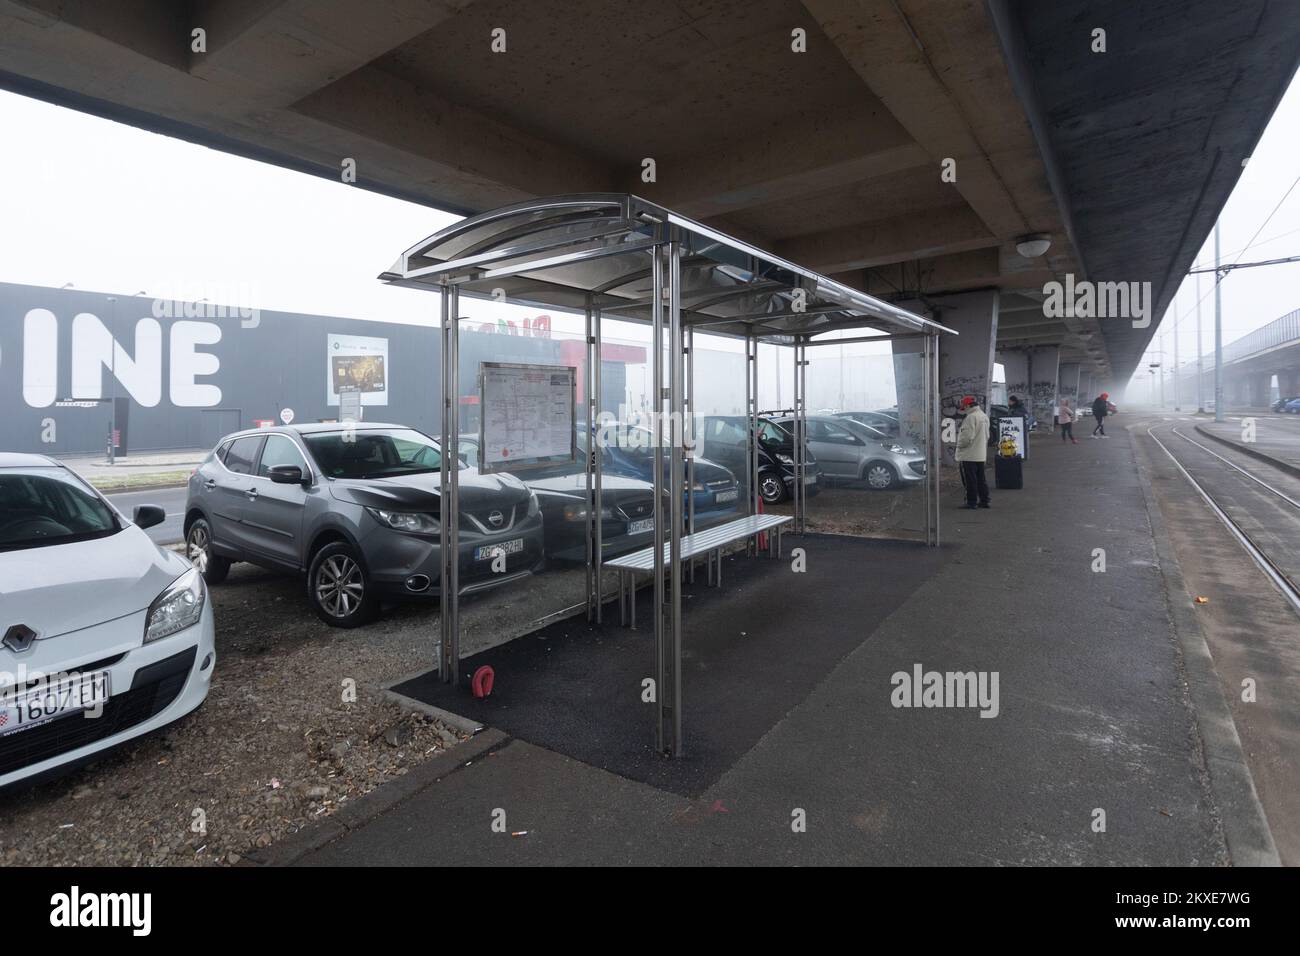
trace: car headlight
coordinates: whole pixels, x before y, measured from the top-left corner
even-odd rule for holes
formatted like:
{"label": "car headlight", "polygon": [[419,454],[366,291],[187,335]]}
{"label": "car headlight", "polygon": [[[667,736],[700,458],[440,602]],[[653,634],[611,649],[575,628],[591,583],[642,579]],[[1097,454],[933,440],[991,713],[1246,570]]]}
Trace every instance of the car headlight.
{"label": "car headlight", "polygon": [[440,524],[436,517],[422,513],[416,513],[398,512],[371,508],[367,508],[368,512],[382,525],[391,529],[411,533],[431,534],[440,532]]}
{"label": "car headlight", "polygon": [[540,506],[538,498],[535,492],[530,490],[527,511],[527,517],[535,517],[540,511]]}
{"label": "car headlight", "polygon": [[780,453],[776,453],[774,457],[781,463],[787,465],[794,465],[795,463],[793,457]]}
{"label": "car headlight", "polygon": [[146,615],[144,640],[146,644],[190,627],[199,621],[206,599],[206,588],[201,574],[197,569],[191,568],[154,599]]}
{"label": "car headlight", "polygon": [[[574,504],[566,505],[563,510],[563,514],[564,520],[572,522],[585,521],[589,512],[585,503]],[[613,510],[609,507],[602,507],[600,512],[602,519],[613,518]]]}

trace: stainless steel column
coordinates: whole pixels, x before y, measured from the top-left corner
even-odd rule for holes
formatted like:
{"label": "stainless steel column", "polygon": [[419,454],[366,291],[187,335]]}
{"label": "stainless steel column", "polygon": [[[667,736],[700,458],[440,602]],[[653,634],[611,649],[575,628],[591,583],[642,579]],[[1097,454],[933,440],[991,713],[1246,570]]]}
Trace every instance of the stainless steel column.
{"label": "stainless steel column", "polygon": [[585,396],[582,419],[576,426],[585,431],[585,440],[579,445],[588,449],[584,452],[585,496],[586,584],[586,615],[589,622],[593,620],[599,600],[594,593],[593,580],[599,580],[595,575],[595,543],[599,522],[599,512],[595,507],[595,497],[593,483],[593,462],[598,453],[595,444],[593,431],[595,407],[593,359],[595,341],[593,331],[593,319],[590,295],[588,295],[585,312],[585,373],[582,386]]}
{"label": "stainless steel column", "polygon": [[796,336],[793,348],[794,357],[793,406],[794,417],[793,456],[795,462],[793,500],[795,530],[800,533],[805,531],[806,496],[805,492],[806,460],[806,423],[805,419],[806,373],[805,347],[801,336]]}
{"label": "stainless steel column", "polygon": [[459,684],[459,560],[458,505],[459,479],[456,454],[459,427],[458,288],[444,283],[442,289],[442,376],[440,502],[440,648],[439,671],[442,682]]}
{"label": "stainless steel column", "polygon": [[[930,360],[931,336],[925,335],[922,340],[922,390],[923,432],[926,442],[926,478],[924,482],[925,508],[925,539],[927,546],[933,546],[934,542],[933,521],[935,508],[931,493],[930,474],[931,464],[930,443],[931,427],[930,380]],[[900,400],[900,419],[902,405]]]}
{"label": "stainless steel column", "polygon": [[662,246],[652,248],[652,301],[651,305],[652,347],[651,374],[654,445],[653,452],[654,533],[652,537],[654,552],[654,621],[656,673],[655,693],[656,711],[655,741],[658,752],[666,752],[671,745],[672,736],[667,726],[671,711],[667,703],[669,679],[664,614],[664,595],[665,573],[663,555],[665,520],[663,505],[664,486],[662,425],[663,417],[663,295],[664,287]]}
{"label": "stainless steel column", "polygon": [[941,523],[940,490],[942,447],[940,443],[941,429],[939,386],[941,336],[937,333],[929,337],[927,418],[929,436],[927,458],[927,476],[933,508],[934,547],[940,544]]}
{"label": "stainless steel column", "polygon": [[[695,388],[694,365],[693,330],[688,326],[684,331],[685,377],[684,415],[682,421],[683,442],[689,440],[694,444],[695,434],[694,423],[694,392]],[[693,451],[685,460],[685,483],[688,495],[686,525],[688,534],[695,533],[695,455]],[[692,557],[688,566],[689,581],[694,584],[695,576],[695,561]]]}
{"label": "stainless steel column", "polygon": [[[760,494],[758,486],[758,466],[757,462],[758,450],[756,430],[757,425],[758,379],[758,363],[759,341],[750,333],[746,339],[746,407],[747,429],[746,486],[749,492],[748,513],[752,516],[758,513],[760,502]],[[755,552],[758,546],[758,538],[756,534],[751,539]]]}
{"label": "stainless steel column", "polygon": [[[590,458],[594,472],[595,543],[594,547],[595,615],[596,624],[602,623],[603,610],[602,606],[603,586],[602,571],[603,549],[603,524],[600,518],[603,512],[602,479],[602,449],[596,445],[596,434],[589,436],[589,445],[592,451]],[[598,306],[592,305],[590,309],[594,342],[593,378],[592,393],[594,411],[593,420],[599,422],[602,391],[601,362],[602,333],[601,326],[601,313]]]}
{"label": "stainless steel column", "polygon": [[684,389],[683,334],[680,305],[681,265],[681,248],[675,231],[668,246],[669,348],[671,359],[669,398],[672,445],[670,452],[670,525],[669,532],[670,548],[668,572],[669,600],[666,610],[669,618],[671,682],[671,754],[675,757],[683,757],[682,722],[682,574],[681,541],[684,516]]}

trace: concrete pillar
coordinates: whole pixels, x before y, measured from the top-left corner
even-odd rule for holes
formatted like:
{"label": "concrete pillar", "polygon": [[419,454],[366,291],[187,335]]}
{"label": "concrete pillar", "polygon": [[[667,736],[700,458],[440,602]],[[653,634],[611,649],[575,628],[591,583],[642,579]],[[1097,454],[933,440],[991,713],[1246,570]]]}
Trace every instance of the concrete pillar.
{"label": "concrete pillar", "polygon": [[[946,335],[940,337],[939,376],[940,415],[944,417],[956,417],[962,397],[972,394],[987,412],[992,385],[999,296],[997,289],[932,298],[928,305],[915,301],[898,303],[904,308],[929,317],[958,332],[958,336]],[[923,436],[913,435],[913,429],[922,421],[919,340],[907,339],[892,342],[901,424],[913,440],[923,440]],[[945,453],[945,461],[951,461],[951,454]]]}
{"label": "concrete pillar", "polygon": [[1096,397],[1097,393],[1094,386],[1094,382],[1095,374],[1090,370],[1081,370],[1078,393],[1079,400],[1084,403],[1089,403]]}
{"label": "concrete pillar", "polygon": [[1068,400],[1070,407],[1077,410],[1079,402],[1080,367],[1078,363],[1066,363],[1059,366],[1058,381],[1058,400]]}
{"label": "concrete pillar", "polygon": [[1029,366],[1027,352],[1020,350],[1006,350],[997,353],[997,362],[1003,365],[1006,384],[1008,403],[1012,396],[1016,396],[1023,402],[1027,402],[1029,394]]}
{"label": "concrete pillar", "polygon": [[1031,349],[1029,353],[1030,367],[1030,399],[1032,412],[1039,423],[1050,426],[1053,420],[1053,409],[1056,403],[1057,395],[1060,350],[1058,346],[1044,346]]}

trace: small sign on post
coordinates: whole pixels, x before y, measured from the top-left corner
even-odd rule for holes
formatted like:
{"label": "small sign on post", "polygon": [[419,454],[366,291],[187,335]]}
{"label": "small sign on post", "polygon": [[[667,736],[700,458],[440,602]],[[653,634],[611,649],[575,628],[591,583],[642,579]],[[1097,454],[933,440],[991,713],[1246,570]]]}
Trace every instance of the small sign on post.
{"label": "small sign on post", "polygon": [[357,422],[362,420],[361,388],[352,384],[351,386],[340,386],[338,390],[340,405],[340,422]]}

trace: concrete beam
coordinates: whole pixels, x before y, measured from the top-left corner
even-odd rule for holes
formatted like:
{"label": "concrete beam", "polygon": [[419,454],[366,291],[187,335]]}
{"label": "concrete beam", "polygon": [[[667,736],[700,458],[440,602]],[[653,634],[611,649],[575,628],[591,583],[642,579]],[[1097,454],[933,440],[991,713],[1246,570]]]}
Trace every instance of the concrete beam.
{"label": "concrete beam", "polygon": [[[930,155],[938,178],[942,159],[955,159],[958,177],[953,185],[992,233],[1005,239],[1031,230],[1023,210],[990,159],[990,150],[981,141],[970,111],[952,85],[968,73],[977,73],[987,87],[989,75],[1002,69],[960,53],[998,42],[981,4],[904,3],[891,0],[804,0],[804,4],[850,65]],[[1006,75],[1002,99],[985,102],[984,114],[1016,99]],[[1025,137],[1033,153],[1033,141],[1026,128]],[[936,65],[936,58],[942,61],[943,73]]]}
{"label": "concrete beam", "polygon": [[[194,7],[193,25],[208,30],[208,52],[190,54],[189,68],[193,75],[229,88],[243,90],[263,108],[283,108],[366,65],[409,40],[434,29],[469,6],[472,0],[371,0],[360,10],[354,0],[201,0]],[[399,103],[390,103],[376,112],[401,108]]]}
{"label": "concrete beam", "polygon": [[[540,195],[617,189],[614,171],[586,152],[561,146],[509,126],[451,102],[390,73],[366,67],[297,102],[292,112],[361,136],[386,148],[414,156],[434,167],[439,178],[422,185],[434,197],[455,197],[457,207],[468,201],[471,209],[484,209]],[[359,157],[359,173],[366,172]]]}
{"label": "concrete beam", "polygon": [[797,237],[777,243],[774,251],[779,255],[827,274],[883,265],[903,260],[922,259],[950,253],[975,250],[998,245],[998,240],[990,235],[980,218],[966,206],[952,206],[875,222],[870,222]]}
{"label": "concrete beam", "polygon": [[661,158],[657,164],[658,182],[649,185],[636,178],[625,179],[623,188],[689,216],[702,219],[726,215],[749,207],[795,199],[926,165],[930,159],[880,103],[868,94],[864,103],[848,109],[838,106],[788,118],[757,134],[740,136],[720,149],[679,158]]}

